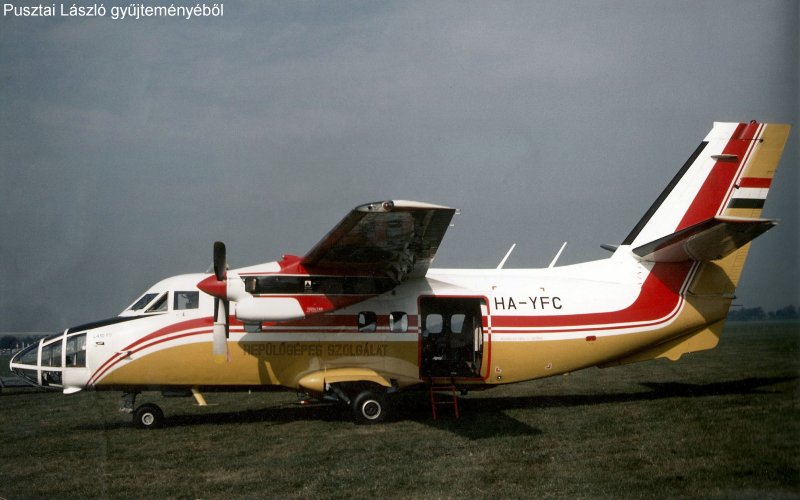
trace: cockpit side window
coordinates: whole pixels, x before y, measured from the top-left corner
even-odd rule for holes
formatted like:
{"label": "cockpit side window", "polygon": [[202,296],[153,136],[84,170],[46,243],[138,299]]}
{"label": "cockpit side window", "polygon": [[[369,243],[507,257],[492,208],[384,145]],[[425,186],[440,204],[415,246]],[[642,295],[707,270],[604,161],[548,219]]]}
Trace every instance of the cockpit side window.
{"label": "cockpit side window", "polygon": [[168,303],[167,301],[168,293],[164,292],[161,297],[154,302],[152,306],[149,307],[146,311],[147,313],[162,312],[167,311]]}
{"label": "cockpit side window", "polygon": [[197,309],[199,306],[199,291],[175,291],[173,301],[173,310],[178,310]]}
{"label": "cockpit side window", "polygon": [[132,305],[128,309],[132,311],[137,311],[142,309],[150,303],[158,294],[156,293],[146,293],[141,297]]}

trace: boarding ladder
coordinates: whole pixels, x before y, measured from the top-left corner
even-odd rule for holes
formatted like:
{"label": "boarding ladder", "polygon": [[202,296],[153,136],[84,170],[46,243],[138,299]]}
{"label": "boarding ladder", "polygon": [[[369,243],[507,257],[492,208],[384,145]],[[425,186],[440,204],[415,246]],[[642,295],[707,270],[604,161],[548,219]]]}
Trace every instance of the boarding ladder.
{"label": "boarding ladder", "polygon": [[[431,378],[429,381],[429,390],[432,414],[433,421],[437,419],[436,405],[451,405],[453,406],[455,418],[458,419],[459,415],[458,401],[456,391],[456,386],[452,378],[444,380]],[[437,400],[436,396],[439,391],[448,391],[452,396],[452,401],[449,395],[442,399]]]}

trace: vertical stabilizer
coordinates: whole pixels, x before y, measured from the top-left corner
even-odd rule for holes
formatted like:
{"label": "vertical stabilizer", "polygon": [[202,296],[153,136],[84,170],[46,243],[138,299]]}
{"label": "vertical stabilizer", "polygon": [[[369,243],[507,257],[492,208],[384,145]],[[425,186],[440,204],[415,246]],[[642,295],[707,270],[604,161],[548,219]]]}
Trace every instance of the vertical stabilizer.
{"label": "vertical stabilizer", "polygon": [[685,353],[711,349],[717,345],[752,240],[774,225],[775,221],[759,218],[790,130],[790,125],[752,123],[715,123],[713,128],[624,241],[618,251],[629,252],[642,261],[652,262],[652,270],[661,269],[664,276],[688,268],[680,262],[693,262],[687,276],[690,281],[679,292],[685,301],[681,314],[676,323],[684,334],[615,361],[607,366],[663,357],[675,360]]}
{"label": "vertical stabilizer", "polygon": [[[723,319],[734,296],[751,243],[747,242],[775,223],[759,219],[790,130],[790,125],[752,123],[717,123],[622,244],[630,246],[637,255],[646,260],[670,260],[669,256],[692,255],[698,249],[714,250],[714,245],[730,248],[715,258],[713,251],[686,259],[698,261],[699,265],[686,292],[689,303],[705,318]],[[733,241],[741,231],[742,245]],[[699,231],[707,225],[716,225],[713,230]]]}
{"label": "vertical stabilizer", "polygon": [[632,231],[623,241],[623,245],[639,246],[689,227],[718,215],[725,215],[755,218],[759,217],[790,128],[787,124],[764,124],[753,121],[749,123],[715,123],[713,128]]}

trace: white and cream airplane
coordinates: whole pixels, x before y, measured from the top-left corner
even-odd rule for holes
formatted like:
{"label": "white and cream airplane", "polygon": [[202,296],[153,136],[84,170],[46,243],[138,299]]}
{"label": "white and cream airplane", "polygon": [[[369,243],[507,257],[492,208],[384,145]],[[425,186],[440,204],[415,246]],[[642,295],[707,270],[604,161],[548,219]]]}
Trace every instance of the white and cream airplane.
{"label": "white and cream airplane", "polygon": [[117,317],[64,330],[17,353],[10,362],[12,370],[33,384],[62,390],[67,394],[86,389],[123,391],[123,409],[132,413],[137,427],[152,427],[163,423],[163,412],[151,403],[134,408],[135,395],[144,390],[192,392],[202,405],[202,391],[283,388],[350,405],[356,422],[382,422],[389,411],[392,393],[407,388],[443,384],[466,391],[551,376],[590,367],[618,365],[664,357],[676,361],[682,354],[716,347],[752,240],[777,222],[759,217],[789,132],[789,125],[751,123],[717,123],[629,235],[604,260],[538,269],[440,269],[429,267],[456,210],[412,201],[385,201],[358,206],[303,257],[285,255],[281,261],[227,270],[224,244],[214,243],[213,273],[176,276],[156,283]]}

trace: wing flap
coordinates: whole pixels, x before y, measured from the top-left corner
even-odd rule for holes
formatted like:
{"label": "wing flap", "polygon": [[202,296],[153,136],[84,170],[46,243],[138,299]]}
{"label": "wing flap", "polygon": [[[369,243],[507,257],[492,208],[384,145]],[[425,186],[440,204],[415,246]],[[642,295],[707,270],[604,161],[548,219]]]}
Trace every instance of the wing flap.
{"label": "wing flap", "polygon": [[662,262],[703,261],[718,260],[728,255],[773,227],[778,223],[774,220],[726,216],[716,216],[709,219],[632,249],[634,254],[647,261]]}
{"label": "wing flap", "polygon": [[359,206],[354,209],[302,258],[302,265],[316,271],[390,277],[398,283],[410,277],[424,276],[433,260],[456,209],[437,205],[408,201],[384,201]]}

